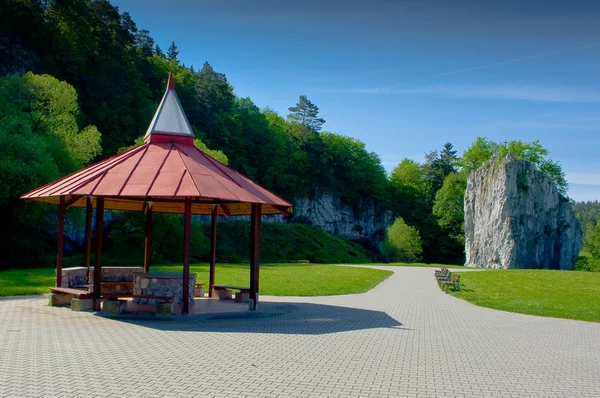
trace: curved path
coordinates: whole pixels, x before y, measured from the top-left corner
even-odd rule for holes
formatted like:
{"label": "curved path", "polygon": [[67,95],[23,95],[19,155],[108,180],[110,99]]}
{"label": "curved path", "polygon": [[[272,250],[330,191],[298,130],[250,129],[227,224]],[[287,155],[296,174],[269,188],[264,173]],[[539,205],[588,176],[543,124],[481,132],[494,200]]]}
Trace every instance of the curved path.
{"label": "curved path", "polygon": [[243,397],[309,396],[454,397],[510,396],[569,397],[600,396],[600,324],[523,315],[480,308],[445,294],[436,287],[432,268],[379,267],[394,270],[395,274],[370,292],[358,295],[300,298],[264,297],[258,312],[235,315],[179,317],[175,320],[108,319],[89,313],[76,313],[66,309],[45,307],[45,298],[35,297],[0,299],[0,396],[87,396],[153,396]]}

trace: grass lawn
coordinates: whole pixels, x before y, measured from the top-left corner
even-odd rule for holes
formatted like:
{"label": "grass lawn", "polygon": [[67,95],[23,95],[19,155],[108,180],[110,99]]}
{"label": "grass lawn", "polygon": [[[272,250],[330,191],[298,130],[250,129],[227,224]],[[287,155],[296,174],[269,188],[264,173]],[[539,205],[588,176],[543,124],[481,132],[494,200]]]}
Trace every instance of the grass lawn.
{"label": "grass lawn", "polygon": [[461,292],[454,292],[450,288],[450,293],[457,297],[468,301],[480,306],[501,310],[526,314],[600,322],[600,273],[571,271],[527,270],[491,270],[487,271],[460,273]]}
{"label": "grass lawn", "polygon": [[[313,296],[361,293],[368,291],[390,276],[393,272],[381,270],[320,264],[261,264],[260,273],[260,293],[264,295],[287,296]],[[18,270],[0,271],[0,296],[31,295],[49,293],[48,288],[55,284],[54,269],[29,269],[27,270]],[[216,284],[224,284],[249,286],[249,264],[217,264],[215,279]],[[208,264],[192,264],[190,271],[198,274],[197,280],[208,283],[209,269]],[[162,265],[152,267],[152,270],[170,271],[177,272],[182,270],[181,266]]]}

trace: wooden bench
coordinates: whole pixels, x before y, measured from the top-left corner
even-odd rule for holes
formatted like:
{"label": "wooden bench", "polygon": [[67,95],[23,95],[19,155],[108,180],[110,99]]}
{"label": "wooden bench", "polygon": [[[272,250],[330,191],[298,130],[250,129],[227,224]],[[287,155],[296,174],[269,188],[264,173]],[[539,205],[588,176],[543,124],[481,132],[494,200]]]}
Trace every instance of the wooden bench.
{"label": "wooden bench", "polygon": [[250,288],[246,287],[231,285],[214,285],[213,287],[215,292],[216,292],[220,299],[232,299],[231,294],[233,290],[239,290],[239,297],[237,292],[236,295],[236,301],[243,302],[247,302],[249,298]]}
{"label": "wooden bench", "polygon": [[227,255],[217,255],[216,258],[216,262],[224,263],[228,263],[232,262],[233,258],[233,256]]}
{"label": "wooden bench", "polygon": [[90,301],[84,305],[79,305],[85,302],[82,300],[93,299],[93,293],[84,290],[78,289],[58,287],[54,287],[49,289],[51,293],[49,297],[49,306],[70,306],[73,310],[73,303],[75,298],[77,303],[76,307],[78,311],[81,310],[80,307],[86,309],[91,306]]}
{"label": "wooden bench", "polygon": [[444,272],[440,272],[436,271],[436,278],[439,287],[443,290],[445,286],[445,291],[447,294],[450,286],[459,291],[460,291],[460,275],[455,274],[453,275],[446,267]]}
{"label": "wooden bench", "polygon": [[75,297],[73,298],[84,299],[93,298],[93,293],[84,290],[71,288],[55,287],[54,288],[50,288],[50,292],[54,294],[69,295]]}

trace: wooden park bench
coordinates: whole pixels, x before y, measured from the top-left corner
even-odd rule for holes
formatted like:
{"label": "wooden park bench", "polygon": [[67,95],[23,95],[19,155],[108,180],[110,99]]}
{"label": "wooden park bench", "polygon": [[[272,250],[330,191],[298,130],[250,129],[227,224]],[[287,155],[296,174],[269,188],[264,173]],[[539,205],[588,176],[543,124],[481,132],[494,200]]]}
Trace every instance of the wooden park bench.
{"label": "wooden park bench", "polygon": [[435,273],[436,279],[443,278],[448,277],[446,276],[450,273],[449,272],[448,268],[444,267],[443,267],[439,270],[435,270]]}
{"label": "wooden park bench", "polygon": [[455,290],[461,291],[460,290],[460,275],[454,274],[455,275],[450,275],[450,277],[439,281],[439,284],[443,290],[445,286],[445,292],[448,293],[448,290],[451,285]]}
{"label": "wooden park bench", "polygon": [[236,293],[236,298],[235,296],[236,301],[241,302],[246,302],[249,300],[250,288],[246,287],[230,285],[214,285],[213,288],[219,297],[219,299],[232,299],[232,290],[239,290],[239,293]]}
{"label": "wooden park bench", "polygon": [[73,302],[76,301],[77,303],[75,308],[78,311],[91,306],[88,302],[87,305],[79,305],[84,302],[83,300],[89,299],[93,299],[93,293],[84,290],[71,288],[59,287],[50,288],[49,306],[70,306],[73,310]]}
{"label": "wooden park bench", "polygon": [[54,294],[67,295],[74,297],[72,298],[84,299],[93,298],[93,293],[85,290],[77,289],[73,288],[53,287],[55,288],[50,288],[50,292]]}

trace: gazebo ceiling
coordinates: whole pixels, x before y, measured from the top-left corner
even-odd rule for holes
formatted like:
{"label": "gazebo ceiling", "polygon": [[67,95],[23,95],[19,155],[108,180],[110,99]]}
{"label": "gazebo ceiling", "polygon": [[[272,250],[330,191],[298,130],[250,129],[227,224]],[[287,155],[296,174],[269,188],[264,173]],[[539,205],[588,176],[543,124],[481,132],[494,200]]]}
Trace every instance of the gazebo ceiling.
{"label": "gazebo ceiling", "polygon": [[214,205],[218,205],[218,213],[224,215],[250,215],[252,204],[262,204],[262,214],[290,214],[291,204],[232,169],[220,163],[194,146],[190,127],[174,90],[174,83],[170,74],[167,90],[147,131],[144,144],[90,166],[21,196],[25,200],[58,204],[61,197],[65,197],[67,206],[86,207],[85,197],[105,197],[105,209],[133,211],[143,211],[151,201],[153,212],[183,213],[185,200],[192,200],[192,214],[211,214]]}

